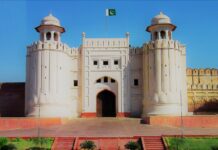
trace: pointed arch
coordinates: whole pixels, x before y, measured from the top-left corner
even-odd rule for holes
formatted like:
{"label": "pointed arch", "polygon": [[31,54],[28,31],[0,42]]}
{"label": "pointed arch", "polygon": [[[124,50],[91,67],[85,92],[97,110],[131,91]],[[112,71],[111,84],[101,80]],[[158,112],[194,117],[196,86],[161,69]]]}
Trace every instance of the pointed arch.
{"label": "pointed arch", "polygon": [[105,89],[101,91],[96,95],[96,109],[97,117],[116,117],[116,96],[112,91]]}

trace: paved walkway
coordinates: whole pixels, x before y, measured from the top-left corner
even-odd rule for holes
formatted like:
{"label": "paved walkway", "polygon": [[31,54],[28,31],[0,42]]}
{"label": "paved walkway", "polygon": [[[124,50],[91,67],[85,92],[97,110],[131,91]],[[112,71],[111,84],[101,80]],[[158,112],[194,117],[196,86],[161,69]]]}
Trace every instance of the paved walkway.
{"label": "paved walkway", "polygon": [[[71,137],[82,136],[87,137],[85,136],[92,137],[118,137],[141,136],[148,136],[171,135],[181,135],[182,130],[179,128],[167,127],[153,126],[142,124],[140,118],[96,118],[88,119],[81,118],[77,119],[74,119],[61,126],[55,126],[48,128],[38,128],[23,130],[14,130],[0,131],[0,136],[38,136],[38,132],[40,136],[46,136]],[[189,135],[218,135],[218,128],[184,128],[182,133]]]}

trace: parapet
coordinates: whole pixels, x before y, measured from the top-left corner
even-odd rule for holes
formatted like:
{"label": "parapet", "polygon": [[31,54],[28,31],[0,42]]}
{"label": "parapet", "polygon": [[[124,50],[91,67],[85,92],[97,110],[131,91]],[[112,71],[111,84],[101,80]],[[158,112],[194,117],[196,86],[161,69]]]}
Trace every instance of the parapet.
{"label": "parapet", "polygon": [[98,48],[103,47],[111,48],[122,47],[129,47],[129,43],[127,39],[125,38],[85,38],[83,42],[83,47],[100,47]]}
{"label": "parapet", "polygon": [[203,68],[198,69],[194,68],[196,69],[187,68],[186,70],[187,80],[187,86],[188,90],[218,90],[218,69],[213,69],[215,68],[210,69],[210,68],[203,69]]}
{"label": "parapet", "polygon": [[37,41],[39,42],[34,42],[34,43],[27,47],[27,55],[30,55],[28,54],[35,51],[44,50],[48,50],[61,51],[65,53],[70,56],[74,56],[77,55],[75,56],[79,55],[80,52],[78,48],[71,48],[66,44],[59,42],[45,42]]}
{"label": "parapet", "polygon": [[136,54],[142,54],[143,50],[143,48],[141,47],[131,47],[130,50],[129,54],[132,55],[136,55],[134,54],[138,55]]}
{"label": "parapet", "polygon": [[212,76],[217,76],[218,74],[218,69],[213,69],[215,68],[211,69],[211,72]]}
{"label": "parapet", "polygon": [[177,50],[182,51],[182,54],[185,54],[185,46],[181,44],[177,41],[171,40],[161,39],[163,40],[159,40],[151,41],[149,42],[144,44],[145,51],[146,50],[150,50],[159,49],[173,49]]}
{"label": "parapet", "polygon": [[210,76],[218,76],[218,69],[211,68],[213,69],[208,68],[204,69],[202,68],[198,69],[194,68],[195,69],[189,68],[188,69],[187,67],[186,72],[187,75],[191,75],[192,77],[192,75],[197,76],[201,75],[202,76],[207,76],[205,75]]}
{"label": "parapet", "polygon": [[192,71],[194,71],[190,68],[187,68],[186,71],[186,75],[188,76],[192,75]]}

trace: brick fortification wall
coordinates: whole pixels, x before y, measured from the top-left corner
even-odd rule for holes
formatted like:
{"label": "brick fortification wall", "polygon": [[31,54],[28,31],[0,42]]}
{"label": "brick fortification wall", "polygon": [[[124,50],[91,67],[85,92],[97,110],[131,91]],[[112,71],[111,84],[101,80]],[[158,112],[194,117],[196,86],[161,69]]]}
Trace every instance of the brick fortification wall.
{"label": "brick fortification wall", "polygon": [[217,114],[218,112],[218,69],[192,69],[188,68],[187,71],[187,82],[188,96],[188,100],[189,112],[193,112],[196,114]]}
{"label": "brick fortification wall", "polygon": [[24,116],[25,96],[25,83],[0,83],[0,116],[3,117],[20,117]]}
{"label": "brick fortification wall", "polygon": [[[192,69],[188,68],[186,71],[187,75],[187,79],[188,99],[188,106],[189,112],[193,112],[196,114],[217,114],[218,112],[218,69]],[[23,117],[25,108],[24,109],[25,103],[25,83],[0,83],[0,116],[3,117]]]}

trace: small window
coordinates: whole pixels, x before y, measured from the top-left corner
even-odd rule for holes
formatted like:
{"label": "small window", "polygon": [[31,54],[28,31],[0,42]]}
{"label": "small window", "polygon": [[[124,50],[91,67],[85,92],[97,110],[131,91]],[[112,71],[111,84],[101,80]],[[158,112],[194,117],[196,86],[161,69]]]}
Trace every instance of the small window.
{"label": "small window", "polygon": [[166,39],[166,36],[165,31],[161,31],[161,39]]}
{"label": "small window", "polygon": [[134,86],[138,86],[139,82],[138,84],[138,79],[134,79]]}
{"label": "small window", "polygon": [[49,32],[46,33],[46,38],[47,40],[51,40],[51,33]]}
{"label": "small window", "polygon": [[111,83],[115,83],[115,80],[113,79],[111,79]]}
{"label": "small window", "polygon": [[114,60],[114,65],[118,65],[118,60]]}
{"label": "small window", "polygon": [[74,86],[78,86],[78,80],[74,80]]}
{"label": "small window", "polygon": [[58,34],[56,33],[54,33],[54,40],[57,41],[58,41]]}
{"label": "small window", "polygon": [[154,35],[154,40],[157,40],[158,38],[158,32],[155,32]]}
{"label": "small window", "polygon": [[170,39],[172,38],[171,31],[168,31],[169,40]]}
{"label": "small window", "polygon": [[96,59],[94,62],[93,60],[93,65],[98,65],[98,61]]}
{"label": "small window", "polygon": [[107,83],[108,81],[108,77],[104,77],[104,82]]}
{"label": "small window", "polygon": [[101,83],[101,79],[99,79],[98,78],[97,83]]}
{"label": "small window", "polygon": [[108,61],[103,61],[103,65],[108,65]]}

